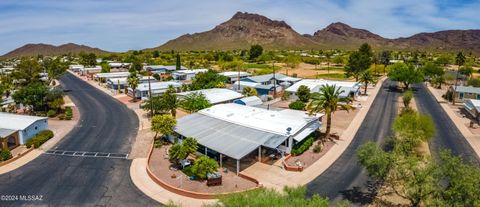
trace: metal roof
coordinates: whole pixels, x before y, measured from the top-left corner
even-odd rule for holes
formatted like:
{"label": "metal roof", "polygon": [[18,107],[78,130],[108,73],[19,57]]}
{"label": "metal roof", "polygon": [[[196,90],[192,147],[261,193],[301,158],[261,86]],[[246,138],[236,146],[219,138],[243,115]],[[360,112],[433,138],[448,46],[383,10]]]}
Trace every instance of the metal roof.
{"label": "metal roof", "polygon": [[[241,81],[250,80],[257,83],[265,82],[270,80],[273,79],[273,74],[265,74],[267,75],[254,76],[243,78],[242,77]],[[275,73],[275,79],[279,80],[288,77],[288,76],[279,73]]]}
{"label": "metal roof", "polygon": [[235,91],[223,88],[213,88],[211,89],[206,89],[193,91],[189,91],[180,93],[177,94],[180,96],[186,96],[193,93],[199,93],[203,94],[210,103],[213,104],[221,103],[237,99],[244,97],[243,95]]}
{"label": "metal roof", "polygon": [[12,134],[18,130],[7,129],[1,128],[0,128],[0,138],[4,138],[11,135]]}
{"label": "metal roof", "polygon": [[[159,90],[159,91],[168,89],[168,88],[171,84],[174,88],[178,88],[182,86],[182,83],[178,82],[170,81],[166,81],[168,82],[152,82],[150,83],[150,87],[152,91],[152,93],[155,93],[155,91]],[[139,83],[136,90],[141,91],[147,91],[149,90],[149,86],[148,83],[141,83],[140,85]]]}
{"label": "metal roof", "polygon": [[[479,94],[480,94],[480,88],[469,86],[456,86],[456,92],[470,93]],[[455,90],[455,86],[452,86],[454,90]]]}
{"label": "metal roof", "polygon": [[0,112],[0,128],[15,130],[23,130],[25,129],[35,122],[41,120],[45,120],[46,122],[47,118],[46,117],[30,116],[25,115],[21,115],[9,113]]}
{"label": "metal roof", "polygon": [[113,78],[128,77],[130,74],[130,72],[114,72],[112,73],[98,73],[94,75],[98,78]]}
{"label": "metal roof", "polygon": [[192,137],[196,139],[198,143],[234,159],[240,159],[244,157],[260,146],[275,148],[286,140],[288,136],[263,131],[251,128],[226,121],[212,117],[197,113],[180,118],[177,121],[176,132],[186,137]]}

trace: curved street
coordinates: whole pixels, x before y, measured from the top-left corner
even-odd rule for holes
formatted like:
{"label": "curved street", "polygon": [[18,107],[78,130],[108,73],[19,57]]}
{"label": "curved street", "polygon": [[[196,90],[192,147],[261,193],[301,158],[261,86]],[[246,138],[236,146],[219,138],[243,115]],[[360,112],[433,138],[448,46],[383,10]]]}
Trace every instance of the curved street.
{"label": "curved street", "polygon": [[[1,201],[0,206],[36,206],[40,205],[47,206],[158,206],[159,204],[145,195],[135,187],[129,176],[130,160],[125,159],[101,157],[78,157],[44,154],[26,165],[16,170],[6,174],[0,175],[0,192],[4,195],[27,195],[42,196],[42,201]],[[124,105],[90,85],[68,73],[60,79],[63,88],[71,90],[68,94],[79,109],[81,116],[77,126],[52,149],[61,150],[124,154],[129,153],[138,129],[138,120],[134,112],[130,110]]]}
{"label": "curved street", "polygon": [[419,111],[427,114],[431,116],[435,124],[436,130],[436,135],[429,143],[430,150],[435,157],[443,149],[450,149],[454,155],[462,156],[464,160],[480,165],[479,159],[475,152],[465,138],[442,108],[435,98],[423,84],[416,84],[415,87],[416,90],[415,97]]}
{"label": "curved street", "polygon": [[307,185],[308,193],[310,195],[317,193],[323,196],[327,196],[333,203],[337,203],[344,199],[355,205],[364,205],[369,203],[373,200],[372,184],[368,177],[367,172],[359,164],[356,155],[356,150],[359,146],[368,141],[374,141],[380,145],[384,144],[391,132],[392,124],[397,112],[397,101],[399,94],[395,88],[396,84],[392,81],[386,80],[373,103],[352,142],[339,158],[322,174]]}

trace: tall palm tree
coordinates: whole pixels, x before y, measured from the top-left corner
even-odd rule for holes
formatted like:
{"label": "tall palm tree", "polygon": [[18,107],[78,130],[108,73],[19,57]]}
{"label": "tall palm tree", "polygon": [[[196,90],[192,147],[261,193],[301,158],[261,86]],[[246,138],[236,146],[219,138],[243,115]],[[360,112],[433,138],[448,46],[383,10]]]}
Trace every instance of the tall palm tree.
{"label": "tall palm tree", "polygon": [[310,114],[313,114],[319,112],[323,112],[326,114],[327,122],[326,130],[325,135],[326,133],[325,139],[329,139],[330,135],[331,125],[332,120],[331,119],[332,113],[334,113],[337,109],[339,107],[344,110],[348,111],[354,107],[350,104],[352,100],[348,97],[340,97],[340,94],[344,92],[341,88],[334,85],[328,85],[328,84],[321,87],[319,92],[313,93],[311,97],[312,101],[308,104],[307,108]]}
{"label": "tall palm tree", "polygon": [[359,82],[364,84],[364,93],[366,96],[367,92],[368,84],[374,82],[374,77],[371,71],[370,70],[366,70],[360,74],[359,78]]}
{"label": "tall palm tree", "polygon": [[138,88],[139,80],[140,82],[138,75],[137,77],[136,72],[132,72],[134,73],[130,73],[132,74],[127,78],[128,84],[132,89],[133,93],[133,100],[135,103],[136,99],[136,95],[135,94],[137,86]]}

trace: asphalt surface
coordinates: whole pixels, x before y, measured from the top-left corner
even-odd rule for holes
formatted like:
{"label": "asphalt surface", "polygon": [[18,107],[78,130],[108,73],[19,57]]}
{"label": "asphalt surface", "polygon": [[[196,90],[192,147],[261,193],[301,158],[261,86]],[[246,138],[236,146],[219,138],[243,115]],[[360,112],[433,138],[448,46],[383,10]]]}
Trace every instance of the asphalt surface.
{"label": "asphalt surface", "polygon": [[373,141],[382,146],[384,145],[391,133],[392,124],[397,112],[397,101],[399,94],[395,88],[396,83],[388,80],[383,83],[383,85],[367,114],[357,133],[349,146],[337,160],[322,174],[307,185],[307,195],[317,194],[328,197],[332,203],[337,203],[343,200],[347,200],[353,205],[365,205],[371,202],[375,195],[374,188],[374,183],[369,179],[368,174],[360,165],[356,156],[356,151],[359,146],[368,141]]}
{"label": "asphalt surface", "polygon": [[[131,160],[99,157],[77,157],[43,154],[26,165],[16,170],[6,174],[0,175],[0,195],[5,199],[0,199],[0,206],[159,206],[160,204],[146,196],[134,186],[130,178],[129,171]],[[121,103],[70,74],[65,74],[61,79],[62,87],[72,90],[68,94],[79,109],[81,114],[81,119],[76,127],[59,143],[54,148],[60,150],[65,150],[124,154],[129,153],[138,128],[138,119],[134,113]],[[24,201],[29,196],[35,200]],[[11,201],[7,201],[5,196],[10,196]]]}
{"label": "asphalt surface", "polygon": [[433,156],[436,157],[441,150],[446,149],[450,150],[455,155],[462,156],[464,160],[474,164],[479,165],[479,159],[474,150],[461,133],[433,96],[423,84],[414,85],[416,103],[420,112],[430,115],[435,123],[436,131],[435,137],[429,141],[429,147]]}

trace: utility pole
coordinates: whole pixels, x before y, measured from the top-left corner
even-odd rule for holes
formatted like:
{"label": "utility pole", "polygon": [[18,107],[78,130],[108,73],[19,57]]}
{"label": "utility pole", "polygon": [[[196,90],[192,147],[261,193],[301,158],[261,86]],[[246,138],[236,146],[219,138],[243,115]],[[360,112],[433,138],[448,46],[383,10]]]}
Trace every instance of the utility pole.
{"label": "utility pole", "polygon": [[458,70],[457,68],[456,75],[455,84],[453,93],[452,98],[452,105],[455,105],[455,100],[457,91],[458,77]]}
{"label": "utility pole", "polygon": [[240,86],[241,88],[240,83],[240,67],[237,66],[238,73],[237,77],[238,87],[238,91],[240,91]]}
{"label": "utility pole", "polygon": [[274,100],[276,97],[276,85],[275,70],[275,66],[274,68],[275,61],[273,61],[272,64],[273,75],[274,85]]}
{"label": "utility pole", "polygon": [[148,74],[148,82],[149,90],[148,94],[149,92],[149,97],[151,112],[151,116],[153,119],[153,103],[151,89],[151,81],[149,80],[151,80],[150,76],[151,78],[151,73],[149,69]]}

